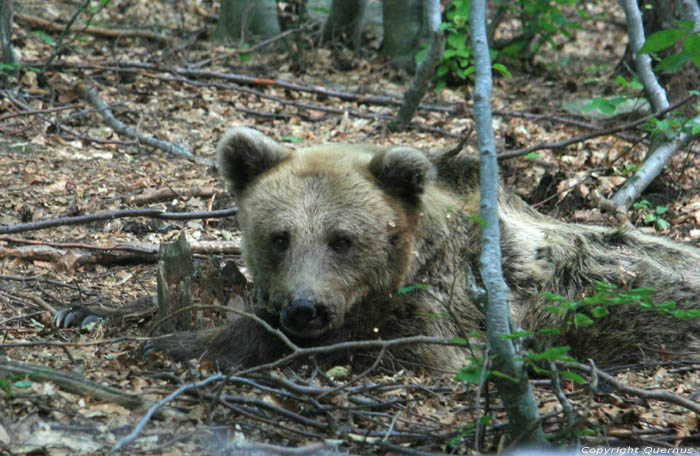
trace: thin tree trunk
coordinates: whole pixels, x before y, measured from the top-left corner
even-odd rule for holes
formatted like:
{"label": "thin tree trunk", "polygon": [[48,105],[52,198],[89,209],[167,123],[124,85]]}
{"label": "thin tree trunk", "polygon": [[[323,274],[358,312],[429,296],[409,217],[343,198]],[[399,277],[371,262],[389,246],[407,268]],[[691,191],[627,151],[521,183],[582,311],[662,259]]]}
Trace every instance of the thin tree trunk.
{"label": "thin tree trunk", "polygon": [[326,41],[335,42],[340,42],[350,47],[356,51],[360,49],[361,45],[361,34],[363,18],[366,6],[367,0],[333,0],[331,7],[331,11],[324,26],[323,34]]}
{"label": "thin tree trunk", "polygon": [[474,100],[480,160],[481,217],[487,222],[482,231],[482,251],[479,262],[481,274],[487,290],[487,328],[490,353],[494,354],[493,368],[517,380],[517,382],[497,376],[493,378],[511,424],[510,435],[513,440],[538,445],[547,445],[544,433],[539,422],[537,406],[532,389],[521,362],[516,361],[515,349],[511,340],[504,337],[510,334],[510,315],[508,303],[508,289],[503,276],[498,211],[498,190],[499,184],[495,142],[492,124],[491,105],[492,71],[486,32],[486,0],[472,0],[469,18],[476,70],[476,82],[474,94]]}
{"label": "thin tree trunk", "polygon": [[419,63],[415,73],[414,79],[411,85],[404,95],[404,101],[396,116],[391,122],[389,126],[390,130],[400,130],[405,129],[415,114],[419,104],[428,88],[431,80],[435,73],[435,68],[439,62],[444,52],[445,44],[445,37],[443,32],[440,28],[441,18],[439,0],[424,0],[424,9],[426,13],[426,17],[430,32],[431,40],[429,48],[424,57]]}

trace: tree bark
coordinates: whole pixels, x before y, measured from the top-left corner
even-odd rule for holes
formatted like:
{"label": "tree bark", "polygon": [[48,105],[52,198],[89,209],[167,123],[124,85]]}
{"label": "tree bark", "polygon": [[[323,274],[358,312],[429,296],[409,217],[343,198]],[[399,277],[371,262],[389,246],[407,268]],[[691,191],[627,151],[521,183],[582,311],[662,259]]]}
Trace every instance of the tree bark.
{"label": "tree bark", "polygon": [[517,382],[498,376],[493,378],[511,424],[510,435],[512,440],[537,445],[547,445],[544,433],[539,422],[537,406],[531,386],[521,363],[515,359],[515,351],[512,341],[504,337],[510,334],[510,313],[508,303],[508,289],[503,276],[498,211],[498,196],[499,180],[490,102],[492,85],[491,64],[486,34],[486,0],[472,0],[469,19],[476,70],[476,82],[474,94],[474,102],[480,160],[480,195],[481,216],[487,224],[482,230],[482,251],[479,261],[481,275],[487,290],[487,328],[490,353],[494,354],[493,368],[517,380]]}
{"label": "tree bark", "polygon": [[[623,186],[611,199],[617,213],[625,213],[646,188],[661,172],[674,153],[691,138],[689,134],[683,134],[676,138],[668,138],[653,146],[645,161],[635,174],[628,179]],[[641,13],[637,5],[637,0],[621,0],[626,17],[630,47],[633,53],[637,74],[644,87],[645,92],[654,111],[660,111],[667,108],[669,104],[667,99],[666,92],[657,79],[653,72],[651,64],[651,57],[647,54],[642,54],[638,52],[644,44],[645,36]]]}
{"label": "tree bark", "polygon": [[221,11],[215,34],[218,39],[229,39],[240,44],[253,42],[273,37],[280,34],[280,26],[277,13],[276,0],[221,0]]}
{"label": "tree bark", "polygon": [[183,231],[175,242],[161,244],[158,257],[157,280],[157,289],[159,313],[159,319],[171,316],[162,326],[167,333],[176,330],[191,330],[193,320],[191,311],[176,312],[194,305],[192,296],[194,277],[194,266],[191,248]]}
{"label": "tree bark", "polygon": [[366,6],[367,0],[333,0],[330,14],[325,23],[323,32],[325,41],[343,43],[356,51],[360,49],[361,45],[361,37],[362,23]]}
{"label": "tree bark", "polygon": [[415,57],[420,50],[422,40],[424,36],[423,9],[422,0],[383,0],[383,23],[384,33],[383,52],[390,57],[392,63],[395,67],[404,69],[411,72],[416,68]]}
{"label": "tree bark", "polygon": [[11,44],[11,40],[13,17],[13,0],[0,0],[0,41],[2,49],[2,63],[13,65],[19,63],[15,52]]}
{"label": "tree bark", "polygon": [[429,27],[431,39],[429,48],[424,57],[418,65],[413,81],[411,85],[404,95],[404,101],[396,116],[389,125],[390,130],[400,130],[405,129],[413,117],[426,91],[435,72],[435,68],[439,62],[444,52],[445,44],[445,38],[444,33],[440,29],[441,17],[439,0],[424,0],[424,8],[426,12],[426,21]]}

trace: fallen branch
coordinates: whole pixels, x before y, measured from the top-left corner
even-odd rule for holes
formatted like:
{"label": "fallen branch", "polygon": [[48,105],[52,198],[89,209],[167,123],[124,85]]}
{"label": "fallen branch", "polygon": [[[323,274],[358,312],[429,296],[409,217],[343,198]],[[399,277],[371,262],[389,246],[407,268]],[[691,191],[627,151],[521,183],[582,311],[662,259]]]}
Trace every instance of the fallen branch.
{"label": "fallen branch", "polygon": [[[0,355],[0,373],[4,376],[18,376],[42,382],[52,382],[69,392],[93,398],[98,401],[108,401],[130,409],[141,410],[151,406],[151,402],[144,399],[140,396],[130,394],[84,378],[74,373],[69,374],[44,367],[25,363]],[[161,410],[157,415],[162,418],[171,417],[184,418],[183,413],[171,408]]]}
{"label": "fallen branch", "polygon": [[11,113],[7,113],[0,116],[0,122],[11,118],[23,116],[30,116],[34,115],[51,113],[66,110],[81,108],[84,106],[78,103],[79,104],[71,104],[52,108],[42,109],[35,109],[16,112]]}
{"label": "fallen branch", "polygon": [[139,217],[144,217],[173,220],[184,220],[228,217],[237,214],[239,208],[235,207],[229,209],[195,212],[168,212],[160,209],[150,208],[120,210],[102,213],[89,214],[80,216],[66,217],[22,224],[18,225],[10,225],[0,226],[0,234],[8,234],[45,229],[59,226],[83,224],[103,220],[109,220],[118,218]]}
{"label": "fallen branch", "polygon": [[687,399],[667,391],[652,391],[627,385],[614,377],[597,368],[593,368],[582,363],[570,362],[564,362],[556,361],[557,364],[567,368],[572,368],[596,375],[613,386],[619,391],[631,394],[644,399],[652,399],[681,406],[700,415],[700,403]]}
{"label": "fallen branch", "polygon": [[[207,86],[246,93],[286,105],[338,115],[348,114],[355,117],[390,120],[390,114],[364,112],[354,109],[347,109],[318,105],[276,97],[250,88],[223,84],[215,81],[201,82],[187,78],[191,77],[213,79],[221,79],[248,86],[267,85],[319,95],[338,98],[342,100],[371,105],[401,106],[402,101],[399,97],[372,95],[332,90],[317,86],[307,86],[286,81],[260,78],[232,73],[223,73],[179,67],[173,68],[158,64],[127,61],[119,61],[107,64],[59,61],[52,64],[52,68],[71,68],[120,72],[137,74],[142,76],[161,80],[182,82],[194,86]],[[494,109],[492,114],[504,117],[518,117],[534,121],[547,120],[567,125],[599,131],[600,127],[593,124],[551,114],[538,114],[521,111],[509,111]],[[417,108],[423,111],[443,113],[453,116],[473,115],[473,110],[462,103],[455,103],[448,105],[441,105],[422,103]],[[433,132],[437,132],[449,137],[460,137],[458,135],[428,127],[412,124],[411,127]],[[627,142],[638,142],[639,138],[619,133],[613,133]],[[241,112],[252,113],[248,108],[236,108]],[[166,76],[162,74],[154,74],[158,71],[177,76]]]}
{"label": "fallen branch", "polygon": [[[170,44],[168,38],[150,31],[140,30],[109,29],[100,27],[90,26],[81,27],[78,33],[95,35],[108,38],[142,38],[158,42],[162,45]],[[61,32],[65,29],[65,25],[60,23],[55,22],[28,15],[15,13],[14,17],[17,21],[27,23],[33,26],[56,32]]]}
{"label": "fallen branch", "polygon": [[223,379],[226,377],[222,374],[218,373],[196,383],[183,385],[161,400],[152,405],[146,414],[130,434],[121,439],[112,449],[109,454],[113,455],[123,447],[128,444],[136,438],[153,415],[163,406],[174,399],[185,391],[192,389],[199,388],[214,381]]}
{"label": "fallen branch", "polygon": [[498,159],[507,159],[528,154],[538,150],[555,149],[559,149],[594,138],[604,136],[613,135],[620,132],[634,128],[641,125],[649,119],[662,116],[694,99],[697,95],[689,95],[683,99],[674,103],[659,111],[636,120],[616,127],[597,131],[577,136],[569,139],[551,143],[542,143],[519,149],[509,151],[498,154]]}
{"label": "fallen branch", "polygon": [[[664,140],[657,144],[633,176],[628,179],[620,190],[609,200],[602,203],[601,208],[606,208],[612,204],[614,210],[618,215],[625,214],[634,201],[638,199],[647,186],[660,174],[666,164],[675,153],[689,142],[695,136],[685,131],[674,136],[666,136]],[[641,14],[636,0],[622,0],[622,4],[627,21],[628,35],[633,53],[636,66],[636,73],[643,85],[647,96],[653,109],[659,111],[666,109],[669,105],[665,90],[659,83],[652,69],[650,56],[639,52],[645,41],[644,31]],[[690,122],[700,122],[700,116],[695,118]]]}
{"label": "fallen branch", "polygon": [[143,205],[149,203],[171,200],[174,198],[184,199],[194,197],[198,197],[205,198],[214,196],[221,197],[227,194],[225,190],[210,188],[212,187],[195,187],[191,188],[187,187],[166,187],[168,188],[150,189],[140,194],[129,197],[128,201],[133,204],[138,205]]}
{"label": "fallen branch", "polygon": [[145,136],[141,134],[136,130],[128,126],[114,117],[113,113],[107,104],[99,98],[95,89],[91,86],[83,83],[79,83],[75,87],[78,94],[96,107],[107,123],[111,127],[119,134],[136,139],[141,143],[165,151],[174,156],[183,157],[199,162],[209,164],[213,164],[212,160],[194,156],[190,151],[181,146],[149,136]]}
{"label": "fallen branch", "polygon": [[[687,131],[683,131],[671,140],[659,143],[649,154],[644,162],[633,176],[627,179],[622,188],[610,199],[617,213],[625,213],[633,203],[642,193],[647,187],[661,172],[664,168],[666,164],[675,153],[688,144],[696,136]],[[700,124],[700,115],[691,120],[691,123]]]}

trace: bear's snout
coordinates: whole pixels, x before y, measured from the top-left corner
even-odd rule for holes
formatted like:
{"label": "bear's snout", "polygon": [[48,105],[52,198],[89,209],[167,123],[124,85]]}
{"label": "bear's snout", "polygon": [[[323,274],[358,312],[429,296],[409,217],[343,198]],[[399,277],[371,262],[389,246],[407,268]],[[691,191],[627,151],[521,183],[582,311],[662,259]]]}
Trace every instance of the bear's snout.
{"label": "bear's snout", "polygon": [[329,328],[330,320],[326,306],[320,305],[310,299],[304,298],[297,298],[286,304],[282,310],[281,317],[282,326],[289,332],[300,337],[315,337],[323,333]]}

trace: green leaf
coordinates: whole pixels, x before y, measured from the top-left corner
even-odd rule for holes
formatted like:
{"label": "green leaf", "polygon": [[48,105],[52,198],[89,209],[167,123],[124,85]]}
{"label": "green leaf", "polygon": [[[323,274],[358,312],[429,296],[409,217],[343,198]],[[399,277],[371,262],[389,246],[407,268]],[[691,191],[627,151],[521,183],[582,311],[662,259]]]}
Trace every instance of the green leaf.
{"label": "green leaf", "polygon": [[560,302],[568,302],[569,300],[562,296],[554,293],[548,292],[545,291],[540,294],[541,296],[553,301]]}
{"label": "green leaf", "polygon": [[656,221],[656,228],[662,231],[669,229],[670,227],[671,226],[669,222],[661,218],[658,218]]}
{"label": "green leaf", "polygon": [[534,361],[549,360],[562,360],[571,358],[565,353],[570,350],[570,346],[561,346],[557,347],[551,347],[544,351],[539,353],[532,352],[528,354],[528,358]]}
{"label": "green leaf", "polygon": [[591,325],[595,322],[592,319],[584,314],[579,313],[575,313],[575,325],[578,327],[586,327]]}
{"label": "green leaf", "polygon": [[664,213],[667,212],[668,208],[660,205],[656,207],[656,213],[659,214],[659,215]]}
{"label": "green leaf", "polygon": [[529,152],[525,157],[525,158],[537,160],[541,159],[541,157],[535,152]]}
{"label": "green leaf", "polygon": [[33,383],[31,380],[27,379],[22,379],[24,380],[20,380],[13,383],[13,387],[14,386],[18,388],[27,388],[31,387]]}
{"label": "green leaf", "polygon": [[684,51],[690,54],[695,55],[700,55],[700,34],[692,34],[684,41],[683,46]]}
{"label": "green leaf", "polygon": [[559,374],[563,377],[565,377],[571,379],[575,382],[579,384],[585,384],[586,380],[580,375],[574,372],[566,370],[562,371],[559,371]]}
{"label": "green leaf", "polygon": [[280,139],[281,141],[286,142],[301,142],[303,139],[301,137],[297,136],[282,136]]}
{"label": "green leaf", "polygon": [[460,49],[466,47],[466,38],[464,35],[456,34],[450,34],[447,38],[447,44],[453,48],[458,49]]}
{"label": "green leaf", "polygon": [[514,383],[518,383],[518,379],[507,374],[499,371],[495,371],[495,370],[490,372],[493,376],[502,377],[500,378],[505,378],[514,382]]}
{"label": "green leaf", "polygon": [[488,224],[482,217],[478,216],[470,216],[466,217],[467,222],[468,221],[474,222],[479,224],[480,225],[485,228],[489,225]]}
{"label": "green leaf", "polygon": [[400,294],[406,294],[414,290],[423,290],[431,288],[431,286],[426,284],[413,284],[415,285],[411,285],[404,287],[400,288],[396,291]]}
{"label": "green leaf", "polygon": [[37,35],[45,42],[51,45],[55,44],[54,43],[54,40],[48,35],[45,32],[41,31],[33,31],[32,33],[36,34]]}
{"label": "green leaf", "polygon": [[685,52],[671,55],[661,60],[654,68],[656,71],[661,72],[671,73],[676,71],[685,63],[693,57]]}
{"label": "green leaf", "polygon": [[648,37],[645,43],[639,51],[639,54],[657,52],[672,46],[681,39],[687,35],[687,31],[679,28],[674,28],[660,31],[655,33]]}
{"label": "green leaf", "polygon": [[[482,375],[482,366],[474,364],[467,365],[463,368],[459,369],[455,379],[464,383],[480,383]],[[490,371],[488,369],[485,374],[486,378],[490,375]]]}
{"label": "green leaf", "polygon": [[596,306],[591,309],[591,312],[595,318],[601,318],[608,315],[609,313],[608,308],[605,306]]}
{"label": "green leaf", "polygon": [[515,331],[508,335],[502,337],[505,339],[515,339],[523,337],[530,336],[534,335],[536,333],[533,331],[527,330],[524,330],[520,331]]}
{"label": "green leaf", "polygon": [[503,76],[507,77],[511,77],[512,75],[506,67],[505,65],[498,63],[496,63],[492,65],[493,69],[497,70]]}

